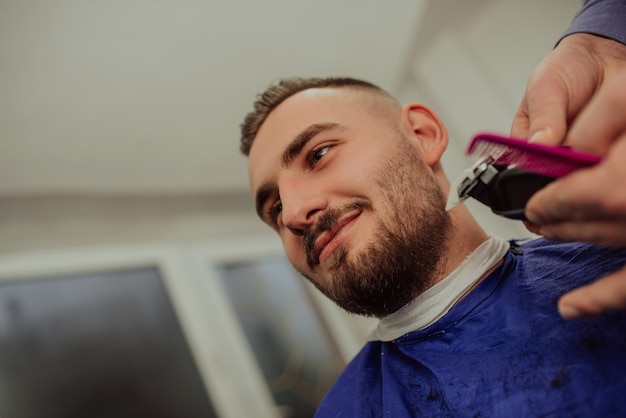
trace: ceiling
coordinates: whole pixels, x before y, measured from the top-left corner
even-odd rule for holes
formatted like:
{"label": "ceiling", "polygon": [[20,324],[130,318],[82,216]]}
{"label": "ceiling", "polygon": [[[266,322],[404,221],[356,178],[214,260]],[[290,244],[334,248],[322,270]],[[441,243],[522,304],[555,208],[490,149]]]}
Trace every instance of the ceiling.
{"label": "ceiling", "polygon": [[238,126],[257,93],[279,76],[346,75],[365,78],[393,91],[427,1],[395,0],[390,3],[370,0],[319,0],[314,2],[299,0],[232,1],[220,0],[116,0],[105,1],[63,0],[0,0],[0,197],[52,195],[221,193],[247,191],[246,159],[238,153]]}
{"label": "ceiling", "polygon": [[[261,2],[234,0],[94,0],[0,0],[0,250],[136,240],[242,234],[268,229],[256,219],[248,190],[245,158],[238,153],[239,124],[252,105],[255,96],[277,77],[347,75],[371,80],[395,94],[401,102],[419,101],[433,107],[445,123],[451,138],[441,163],[452,179],[472,162],[464,153],[468,141],[476,132],[485,130],[506,134],[533,67],[552,47],[581,4],[578,0],[395,0],[385,3],[375,0],[268,0]],[[478,202],[466,203],[486,230],[512,239],[527,236],[522,224],[495,216]]]}

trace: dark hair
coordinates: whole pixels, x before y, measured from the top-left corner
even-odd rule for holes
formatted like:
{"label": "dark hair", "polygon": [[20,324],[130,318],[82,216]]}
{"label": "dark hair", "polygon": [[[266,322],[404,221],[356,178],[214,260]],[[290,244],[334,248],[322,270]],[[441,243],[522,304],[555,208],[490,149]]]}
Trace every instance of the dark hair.
{"label": "dark hair", "polygon": [[272,84],[262,93],[258,95],[254,105],[254,110],[248,113],[240,126],[241,130],[240,150],[245,156],[249,155],[252,144],[261,126],[272,111],[285,100],[291,96],[301,91],[313,88],[336,88],[347,87],[361,89],[369,89],[390,97],[388,93],[379,87],[369,82],[357,79],[346,77],[331,77],[327,78],[283,78]]}

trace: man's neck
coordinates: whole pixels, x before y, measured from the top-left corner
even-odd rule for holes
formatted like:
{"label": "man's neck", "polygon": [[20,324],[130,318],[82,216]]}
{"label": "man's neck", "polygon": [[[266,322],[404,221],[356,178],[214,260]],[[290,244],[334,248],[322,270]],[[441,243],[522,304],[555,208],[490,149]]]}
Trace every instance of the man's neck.
{"label": "man's neck", "polygon": [[433,285],[439,282],[445,278],[453,271],[471,254],[482,244],[489,239],[489,235],[487,234],[473,217],[465,206],[461,205],[454,209],[450,214],[452,220],[452,224],[446,240],[446,246],[440,259],[439,272],[432,284]]}

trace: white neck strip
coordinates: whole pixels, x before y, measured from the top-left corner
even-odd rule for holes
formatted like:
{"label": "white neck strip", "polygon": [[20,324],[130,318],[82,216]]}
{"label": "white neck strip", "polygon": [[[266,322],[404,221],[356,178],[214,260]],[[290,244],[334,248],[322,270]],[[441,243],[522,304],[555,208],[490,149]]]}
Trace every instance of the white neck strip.
{"label": "white neck strip", "polygon": [[368,340],[392,341],[407,333],[424,329],[431,325],[446,314],[468,291],[490,269],[503,258],[509,248],[509,243],[498,237],[491,235],[489,239],[476,248],[458,267],[445,278],[407,304],[398,311],[381,319],[378,325],[369,336]]}

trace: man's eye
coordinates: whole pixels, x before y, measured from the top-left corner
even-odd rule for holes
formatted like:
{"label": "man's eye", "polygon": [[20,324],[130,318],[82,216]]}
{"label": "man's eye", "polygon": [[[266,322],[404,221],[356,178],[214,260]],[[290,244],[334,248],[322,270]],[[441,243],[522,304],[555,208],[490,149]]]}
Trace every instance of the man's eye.
{"label": "man's eye", "polygon": [[330,146],[325,146],[323,147],[318,149],[312,150],[310,154],[309,155],[308,161],[310,165],[314,165],[320,161],[328,152],[330,150]]}
{"label": "man's eye", "polygon": [[269,211],[270,219],[273,224],[277,224],[277,221],[278,217],[282,211],[282,204],[280,201],[276,201],[269,209]]}

